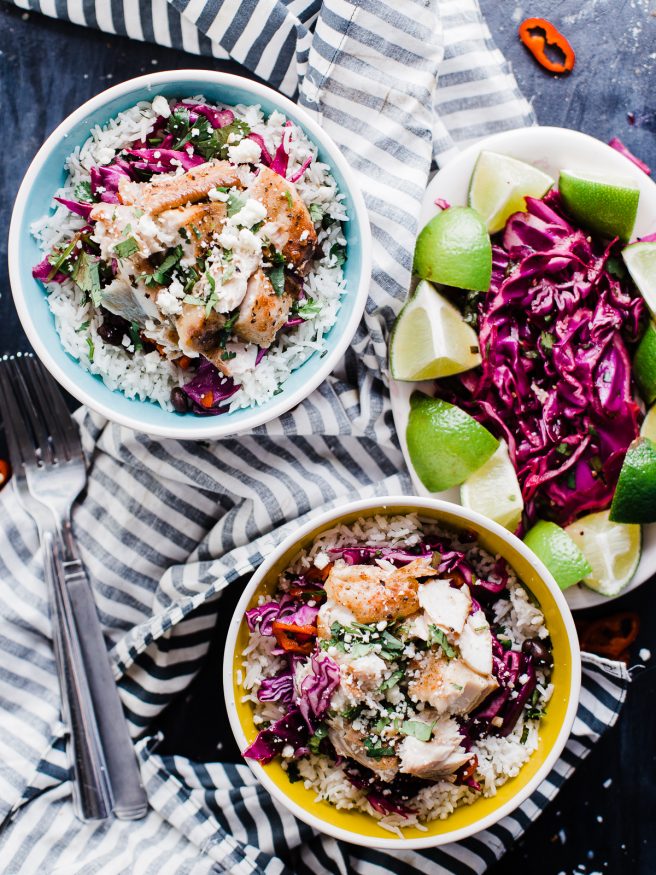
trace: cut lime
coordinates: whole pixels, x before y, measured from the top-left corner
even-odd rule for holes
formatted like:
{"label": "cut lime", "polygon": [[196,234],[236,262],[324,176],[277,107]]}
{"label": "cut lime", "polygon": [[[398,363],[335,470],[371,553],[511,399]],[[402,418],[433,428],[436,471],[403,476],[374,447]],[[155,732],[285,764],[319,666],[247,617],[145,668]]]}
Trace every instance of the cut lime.
{"label": "cut lime", "polygon": [[488,291],[492,267],[491,242],[485,226],[479,214],[471,208],[454,206],[444,210],[437,215],[423,228],[418,237],[414,257],[414,272],[421,278],[449,286],[476,291]]}
{"label": "cut lime", "polygon": [[495,233],[503,229],[509,216],[516,212],[526,210],[525,196],[540,198],[553,186],[554,181],[551,177],[529,164],[508,156],[489,151],[482,151],[478,158],[471,178],[468,196],[468,202],[483,218],[490,233]]}
{"label": "cut lime", "polygon": [[558,585],[563,590],[577,583],[587,576],[592,573],[592,567],[579,548],[566,531],[555,523],[540,520],[529,531],[524,538],[524,542],[538,557],[552,574]]}
{"label": "cut lime", "polygon": [[630,245],[623,249],[622,256],[628,270],[636,286],[653,314],[656,315],[656,241],[642,241]]}
{"label": "cut lime", "polygon": [[646,437],[656,443],[656,404],[650,408],[642,424],[640,432],[641,436]]}
{"label": "cut lime", "polygon": [[564,529],[580,549],[592,567],[592,572],[582,580],[585,585],[604,596],[615,596],[627,586],[636,571],[641,555],[641,526],[613,522],[609,520],[609,510],[585,515]]}
{"label": "cut lime", "polygon": [[656,327],[650,322],[636,350],[633,361],[633,373],[642,397],[649,406],[656,398]]}
{"label": "cut lime", "polygon": [[623,177],[609,181],[607,176],[602,177],[579,172],[562,170],[559,177],[559,191],[565,207],[572,217],[595,233],[607,238],[619,237],[624,243],[630,238],[637,212],[639,197],[639,191],[632,179]]}
{"label": "cut lime", "polygon": [[610,519],[615,522],[632,523],[647,523],[656,522],[656,443],[647,437],[640,437],[629,446],[622,466],[610,510]]}
{"label": "cut lime", "polygon": [[463,320],[461,313],[427,281],[421,281],[413,295],[402,309],[393,326],[390,339],[390,365],[392,376],[398,380],[419,380],[439,378],[469,370],[481,363],[476,332]]}
{"label": "cut lime", "polygon": [[509,457],[506,442],[502,442],[490,459],[477,470],[462,484],[460,492],[461,501],[464,506],[478,512],[514,532],[520,522],[523,508],[523,500],[515,469]]}
{"label": "cut lime", "polygon": [[490,458],[499,446],[498,440],[482,425],[460,408],[440,399],[432,398],[420,392],[413,392],[410,402],[410,411],[406,433],[409,454],[417,475],[425,487],[432,492],[438,492],[460,484]]}

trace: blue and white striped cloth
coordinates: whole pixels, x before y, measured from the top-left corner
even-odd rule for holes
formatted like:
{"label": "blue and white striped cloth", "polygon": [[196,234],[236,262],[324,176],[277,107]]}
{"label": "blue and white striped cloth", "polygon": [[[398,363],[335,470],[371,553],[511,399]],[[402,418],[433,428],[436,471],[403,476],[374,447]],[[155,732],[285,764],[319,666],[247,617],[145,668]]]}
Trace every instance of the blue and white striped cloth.
{"label": "blue and white striped cloth", "polygon": [[158,754],[148,726],[192,679],[205,657],[225,586],[240,586],[266,553],[303,519],[356,496],[405,492],[411,488],[395,433],[385,381],[387,331],[407,292],[420,205],[433,157],[442,163],[462,144],[493,132],[533,123],[533,116],[501,54],[496,50],[474,0],[287,0],[16,0],[19,7],[221,59],[230,56],[315,112],[359,175],[372,222],[374,274],[365,316],[341,369],[294,411],[244,437],[209,444],[162,441],[112,425],[83,410],[79,418],[90,463],[89,488],[74,512],[74,526],[91,579],[126,712],[140,756],[151,807],[146,820],[82,825],[73,817],[41,559],[36,531],[8,488],[0,496],[0,856],[6,875],[120,873],[267,875],[480,873],[499,858],[539,813],[617,715],[629,680],[623,665],[586,656],[583,696],[571,739],[548,780],[514,815],[468,841],[434,850],[388,854],[355,847],[318,835],[274,804],[244,764],[199,763]]}

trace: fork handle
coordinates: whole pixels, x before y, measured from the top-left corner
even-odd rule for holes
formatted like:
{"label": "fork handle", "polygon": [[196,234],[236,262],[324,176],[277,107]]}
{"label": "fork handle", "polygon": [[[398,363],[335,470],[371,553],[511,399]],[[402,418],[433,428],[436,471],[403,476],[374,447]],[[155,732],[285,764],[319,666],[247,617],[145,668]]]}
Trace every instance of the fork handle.
{"label": "fork handle", "polygon": [[46,580],[51,596],[50,601],[52,612],[53,646],[62,696],[62,709],[64,722],[69,728],[69,750],[73,776],[72,787],[74,808],[79,819],[86,822],[108,818],[110,812],[110,803],[107,784],[107,778],[95,720],[90,692],[81,668],[81,655],[71,634],[72,616],[66,597],[59,585],[56,556],[59,548],[53,532],[45,532],[43,536]]}
{"label": "fork handle", "polygon": [[128,820],[140,819],[146,815],[148,807],[147,797],[142,783],[138,764],[117,688],[112,672],[91,588],[67,520],[62,529],[66,556],[59,564],[59,574],[69,598],[95,713],[106,764],[115,817]]}

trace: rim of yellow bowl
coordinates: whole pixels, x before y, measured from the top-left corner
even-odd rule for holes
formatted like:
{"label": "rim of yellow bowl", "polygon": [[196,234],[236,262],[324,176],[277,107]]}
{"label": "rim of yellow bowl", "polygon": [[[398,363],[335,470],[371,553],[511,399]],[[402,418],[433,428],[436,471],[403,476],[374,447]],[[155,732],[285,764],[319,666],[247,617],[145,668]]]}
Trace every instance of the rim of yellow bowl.
{"label": "rim of yellow bowl", "polygon": [[[276,760],[265,766],[254,760],[245,760],[253,773],[266,790],[296,817],[322,833],[353,844],[382,849],[421,849],[462,840],[491,826],[514,811],[533,793],[553,768],[569,736],[576,714],[580,694],[581,666],[578,638],[570,610],[560,589],[542,562],[517,538],[502,527],[477,513],[439,499],[399,495],[361,499],[318,513],[282,541],[265,559],[245,589],[233,615],[225,643],[223,671],[224,693],[229,722],[241,752],[246,748],[257,732],[253,724],[245,729],[244,722],[252,712],[250,705],[240,702],[238,676],[240,665],[235,658],[239,635],[245,633],[244,614],[264,586],[274,587],[279,574],[302,549],[313,541],[321,531],[342,520],[353,521],[362,516],[420,513],[435,517],[447,527],[473,530],[484,547],[494,553],[514,555],[509,563],[522,583],[531,591],[541,589],[541,608],[550,615],[547,625],[562,663],[555,666],[559,686],[550,700],[550,708],[557,706],[559,718],[549,722],[549,710],[545,719],[550,742],[547,747],[541,743],[515,777],[499,786],[496,796],[476,799],[471,805],[458,806],[447,818],[426,823],[427,833],[411,827],[403,838],[393,836],[366,813],[336,809],[331,803],[313,801],[316,794],[304,788],[302,781],[291,784]],[[545,594],[550,604],[542,604]]]}

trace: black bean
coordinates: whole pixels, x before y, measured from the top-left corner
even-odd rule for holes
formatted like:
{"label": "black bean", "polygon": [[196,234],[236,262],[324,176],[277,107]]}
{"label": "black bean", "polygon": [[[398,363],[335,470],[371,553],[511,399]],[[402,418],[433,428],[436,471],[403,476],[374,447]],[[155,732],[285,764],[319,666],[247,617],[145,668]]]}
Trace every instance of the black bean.
{"label": "black bean", "polygon": [[184,413],[188,412],[190,408],[189,399],[187,395],[181,387],[174,387],[171,391],[171,402],[175,410],[180,413]]}
{"label": "black bean", "polygon": [[116,346],[121,346],[125,335],[125,331],[122,325],[118,325],[107,320],[106,320],[98,327],[98,334],[105,343]]}
{"label": "black bean", "polygon": [[533,657],[535,664],[539,666],[549,666],[553,664],[552,655],[549,649],[543,642],[536,638],[529,638],[524,641],[522,645],[522,652]]}

